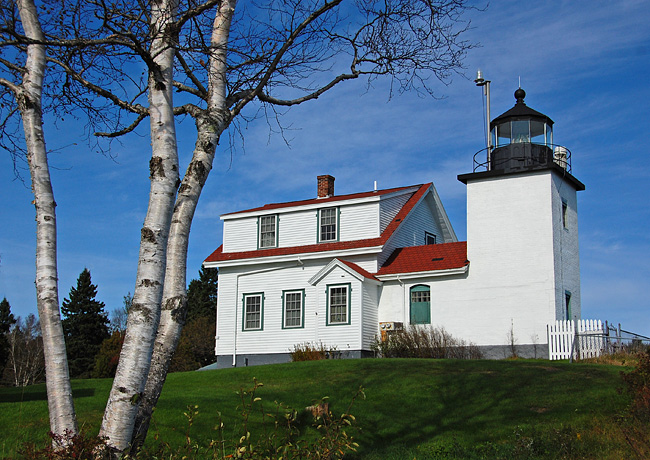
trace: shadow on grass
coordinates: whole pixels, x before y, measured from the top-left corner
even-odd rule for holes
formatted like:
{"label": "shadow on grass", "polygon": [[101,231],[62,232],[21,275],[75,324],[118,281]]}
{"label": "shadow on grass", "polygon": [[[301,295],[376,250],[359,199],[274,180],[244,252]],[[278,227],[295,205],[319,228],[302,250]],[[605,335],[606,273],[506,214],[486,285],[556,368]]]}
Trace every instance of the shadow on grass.
{"label": "shadow on grass", "polygon": [[[39,385],[22,388],[5,388],[0,391],[0,403],[14,403],[30,401],[47,401],[47,393],[44,386]],[[78,388],[72,390],[73,398],[94,397],[95,395],[95,388]]]}

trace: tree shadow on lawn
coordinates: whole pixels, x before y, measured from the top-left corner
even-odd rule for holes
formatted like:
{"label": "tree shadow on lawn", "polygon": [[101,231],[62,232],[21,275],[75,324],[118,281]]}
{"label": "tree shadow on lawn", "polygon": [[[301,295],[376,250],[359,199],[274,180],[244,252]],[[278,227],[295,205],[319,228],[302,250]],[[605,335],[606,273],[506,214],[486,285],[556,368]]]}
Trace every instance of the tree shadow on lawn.
{"label": "tree shadow on lawn", "polygon": [[[44,385],[33,385],[35,386],[22,387],[18,388],[14,387],[0,389],[0,403],[16,403],[30,401],[47,401],[47,393]],[[77,388],[72,390],[73,398],[93,397],[95,394],[95,388]]]}
{"label": "tree shadow on lawn", "polygon": [[[549,401],[541,401],[536,405],[535,396],[553,390],[547,386],[556,384],[540,378],[539,370],[527,370],[519,366],[516,377],[512,368],[493,366],[492,370],[487,370],[479,365],[472,369],[460,369],[451,362],[443,364],[444,372],[437,366],[429,373],[424,365],[420,381],[404,386],[404,379],[399,379],[400,387],[390,388],[391,375],[384,374],[381,379],[384,383],[373,378],[365,381],[367,400],[361,404],[373,406],[363,410],[366,416],[357,418],[361,431],[355,438],[364,451],[382,448],[397,444],[418,445],[438,437],[454,438],[462,442],[483,442],[491,439],[507,437],[517,425],[534,424],[537,417],[544,417],[547,413]],[[374,401],[372,390],[376,388],[380,393]],[[394,376],[400,375],[400,369],[394,369]]]}

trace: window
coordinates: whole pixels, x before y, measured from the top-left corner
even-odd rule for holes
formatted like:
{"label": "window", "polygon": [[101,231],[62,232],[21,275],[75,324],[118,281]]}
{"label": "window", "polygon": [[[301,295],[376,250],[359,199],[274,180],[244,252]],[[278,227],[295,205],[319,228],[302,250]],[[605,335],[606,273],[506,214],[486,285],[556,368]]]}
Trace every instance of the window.
{"label": "window", "polygon": [[436,235],[425,231],[425,245],[429,245],[436,244]]}
{"label": "window", "polygon": [[338,241],[338,208],[329,208],[325,209],[319,210],[319,242],[323,242]]}
{"label": "window", "polygon": [[569,320],[572,319],[571,314],[571,294],[569,291],[565,291],[565,320]]}
{"label": "window", "polygon": [[430,324],[430,290],[429,286],[421,285],[411,287],[410,292],[410,324]]}
{"label": "window", "polygon": [[327,322],[328,325],[350,324],[350,283],[343,285],[327,286],[327,303],[328,307]]}
{"label": "window", "polygon": [[252,294],[244,294],[243,299],[243,331],[254,330],[262,330],[263,326],[263,301],[264,297],[262,293],[256,293]]}
{"label": "window", "polygon": [[273,215],[269,216],[261,216],[258,220],[258,227],[259,231],[258,238],[258,248],[270,248],[277,247],[277,234],[278,236],[277,227],[277,215]]}
{"label": "window", "polygon": [[562,224],[565,229],[568,228],[567,225],[567,217],[568,205],[566,201],[562,200]]}
{"label": "window", "polygon": [[283,291],[283,328],[300,328],[304,327],[304,290],[296,290],[292,291]]}

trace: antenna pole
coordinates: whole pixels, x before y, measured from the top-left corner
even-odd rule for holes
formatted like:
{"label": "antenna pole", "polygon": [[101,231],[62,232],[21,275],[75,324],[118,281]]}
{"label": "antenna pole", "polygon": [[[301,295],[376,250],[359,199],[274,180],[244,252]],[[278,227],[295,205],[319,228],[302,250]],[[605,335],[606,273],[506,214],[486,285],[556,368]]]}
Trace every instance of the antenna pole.
{"label": "antenna pole", "polygon": [[492,147],[491,143],[490,126],[490,85],[491,81],[483,79],[482,73],[480,69],[478,69],[477,74],[477,78],[474,80],[477,86],[483,87],[484,93],[486,97],[486,135],[487,157],[487,170],[491,170],[491,153]]}

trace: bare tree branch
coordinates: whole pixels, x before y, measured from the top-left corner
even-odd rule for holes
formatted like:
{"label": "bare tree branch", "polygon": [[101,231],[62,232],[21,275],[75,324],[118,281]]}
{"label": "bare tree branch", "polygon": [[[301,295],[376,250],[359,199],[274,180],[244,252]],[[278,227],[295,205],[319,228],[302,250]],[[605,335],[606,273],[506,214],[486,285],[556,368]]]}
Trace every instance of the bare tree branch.
{"label": "bare tree branch", "polygon": [[109,91],[104,88],[97,85],[82,77],[81,74],[75,71],[62,61],[52,58],[48,58],[48,62],[54,63],[66,72],[66,74],[96,94],[110,100],[115,105],[130,112],[142,115],[148,115],[148,109],[139,104],[131,104],[119,98]]}
{"label": "bare tree branch", "polygon": [[116,132],[111,133],[97,132],[93,135],[97,136],[113,138],[122,136],[131,132],[139,125],[141,121],[145,119],[149,114],[140,114],[132,124],[121,130]]}

